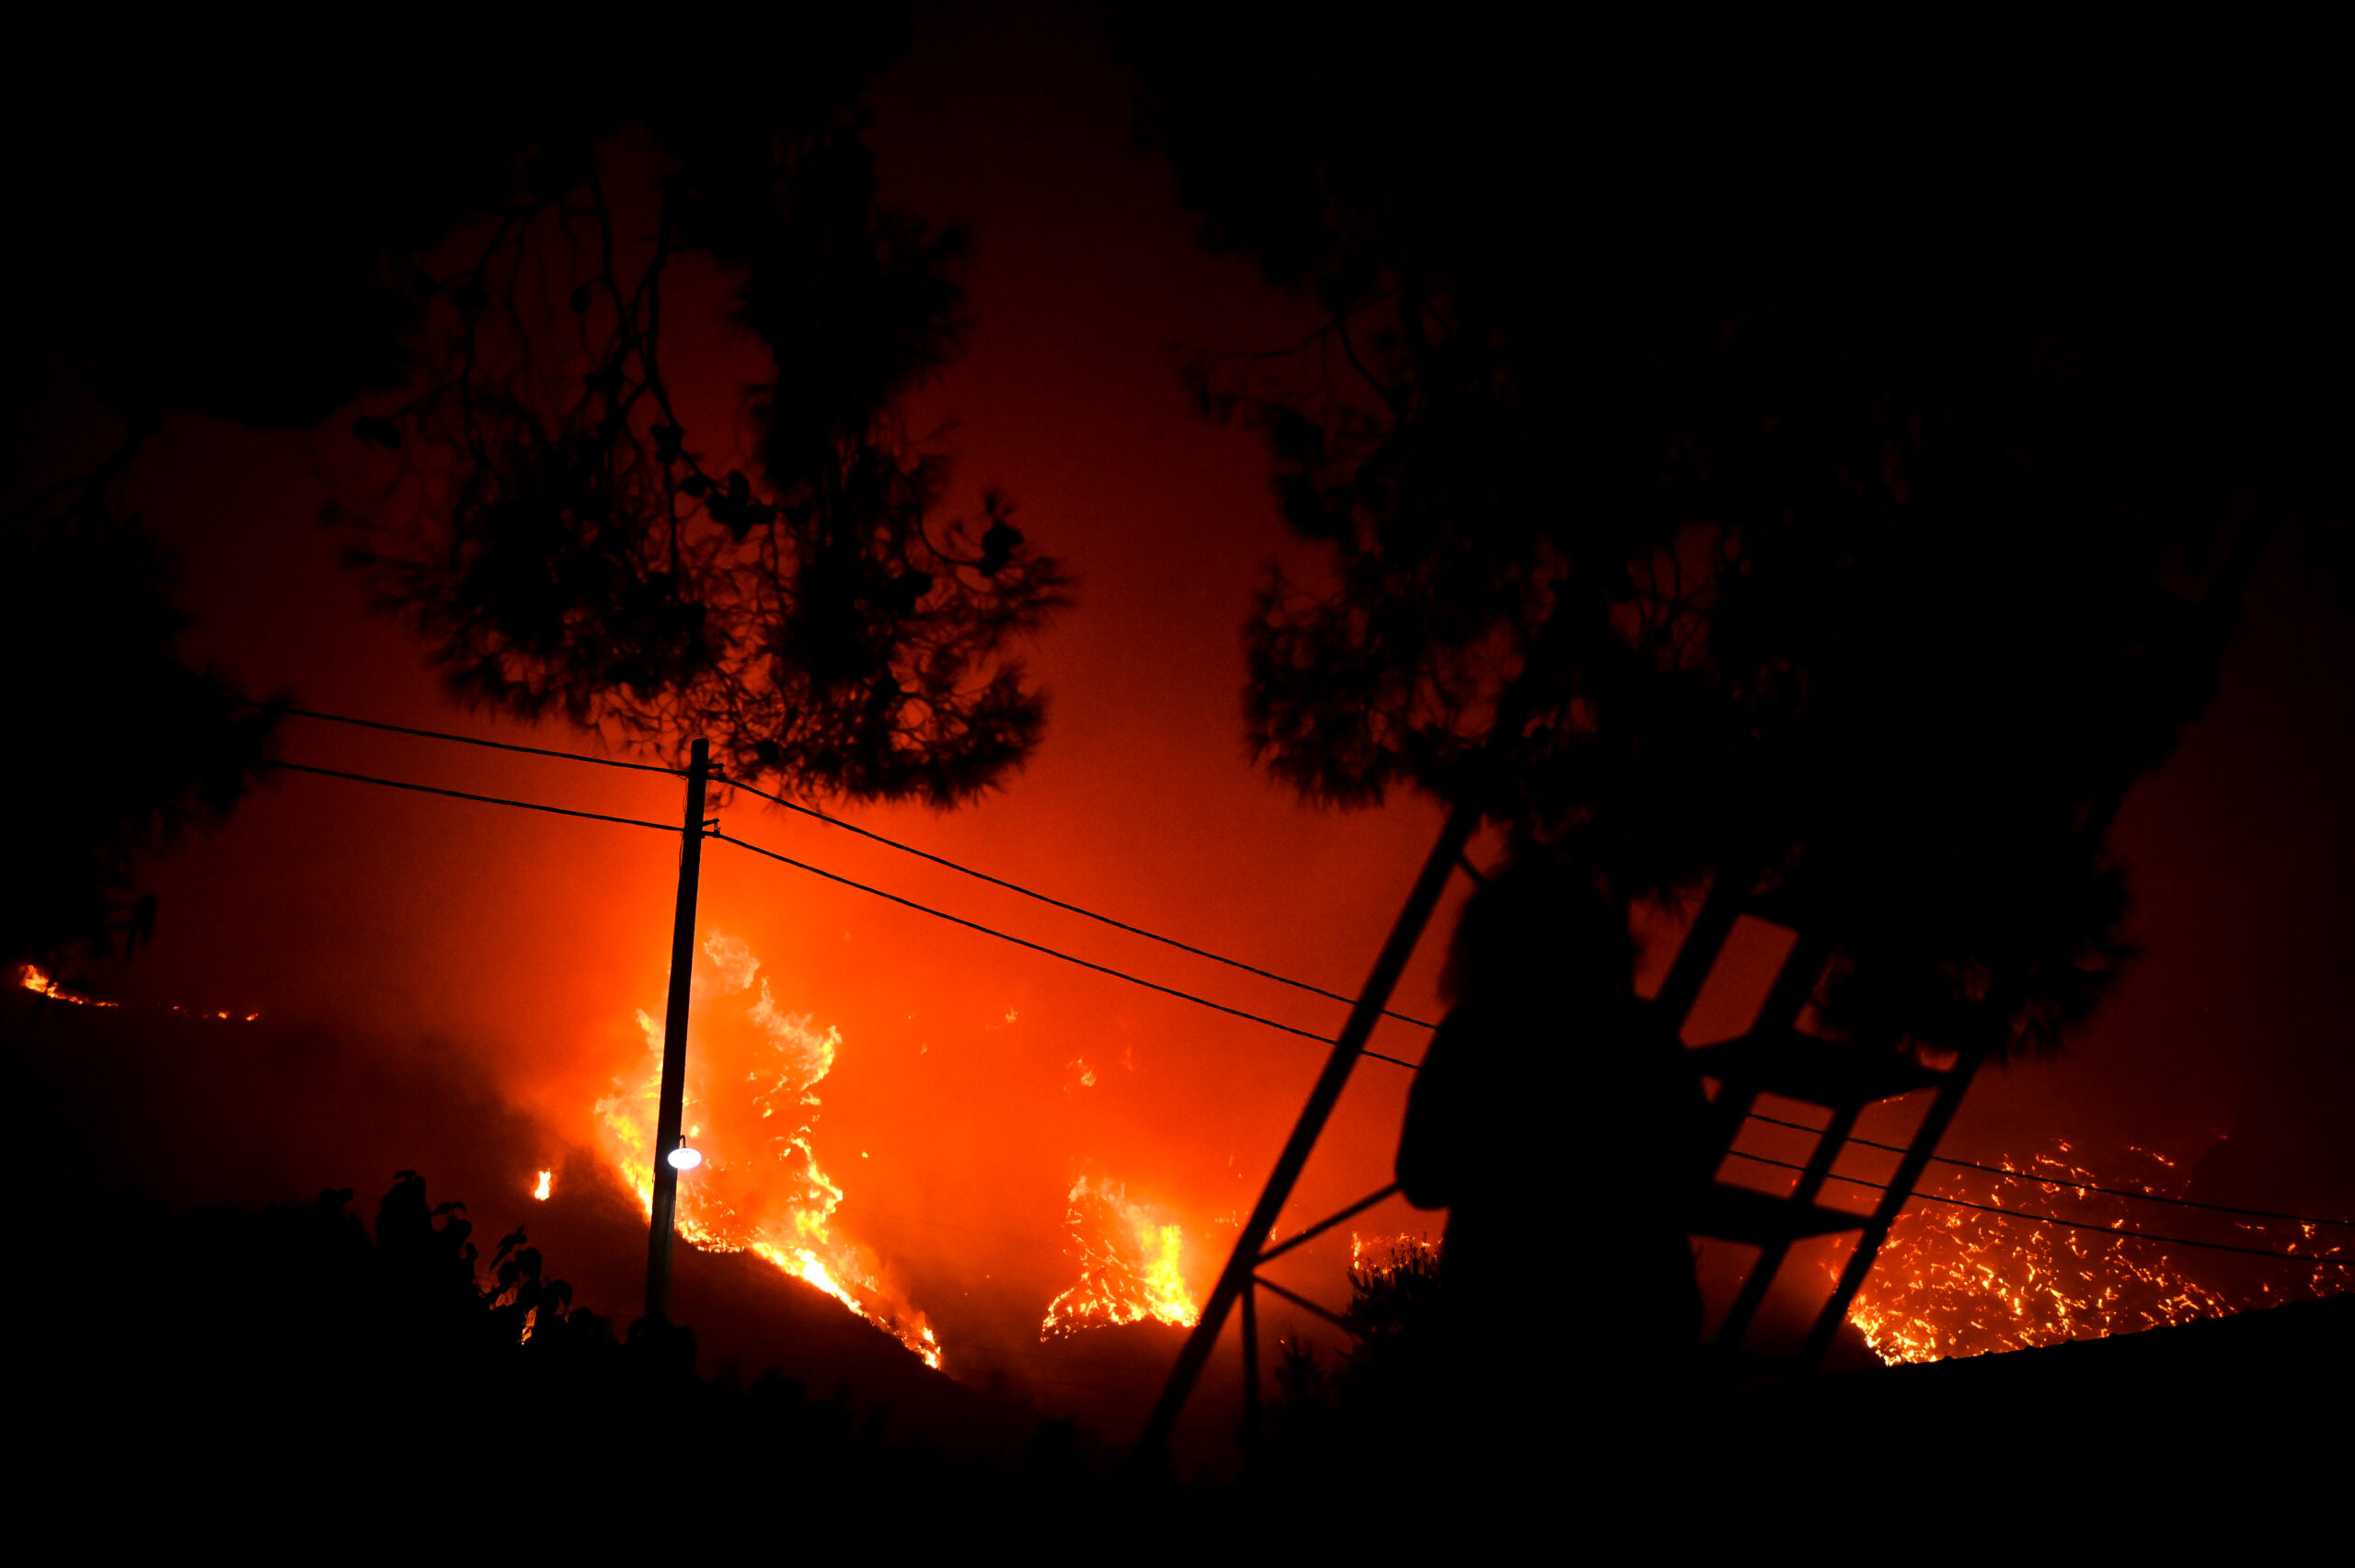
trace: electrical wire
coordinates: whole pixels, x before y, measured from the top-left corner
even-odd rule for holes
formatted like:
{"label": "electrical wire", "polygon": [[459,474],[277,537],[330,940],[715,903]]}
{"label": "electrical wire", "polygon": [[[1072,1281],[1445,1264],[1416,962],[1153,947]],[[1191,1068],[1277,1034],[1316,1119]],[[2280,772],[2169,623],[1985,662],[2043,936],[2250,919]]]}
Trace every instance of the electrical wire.
{"label": "electrical wire", "polygon": [[[715,832],[707,836],[819,876],[1014,944],[1149,990],[1286,1033],[1329,1046],[1338,1043],[1334,1038],[1117,969],[921,903],[728,835]],[[682,830],[674,825],[488,795],[332,769],[280,761],[270,767],[409,791],[676,833]],[[1413,1070],[1415,1064],[1374,1050],[1361,1050],[1361,1055]]]}
{"label": "electrical wire", "polygon": [[[2355,1268],[2355,1259],[2295,1253],[2137,1230],[2123,1230],[2087,1222],[2071,1220],[1913,1190],[1908,1197],[2112,1237],[2129,1238],[2318,1265]],[[1794,1172],[1804,1172],[1803,1165],[1739,1150],[1729,1150],[1730,1156]],[[1882,1192],[1891,1191],[1889,1185],[1856,1178],[1827,1173],[1827,1179]]]}
{"label": "electrical wire", "polygon": [[556,749],[530,746],[291,706],[281,707],[249,699],[232,699],[242,706],[270,709],[287,715],[523,754],[581,762],[610,768],[684,777],[687,769],[636,762]]}
{"label": "electrical wire", "polygon": [[[1132,975],[924,905],[724,834],[714,835],[741,848],[933,916],[1097,972],[1321,1044],[1337,1043],[1330,1037]],[[713,778],[781,806],[956,871],[1168,945],[1337,1001],[1352,1001],[1346,996],[1178,941],[978,871],[715,773]],[[2355,1221],[2203,1202],[2051,1177],[1933,1153],[1929,1158],[1937,1163],[2054,1186],[2186,1208],[2303,1224],[2355,1227]],[[281,761],[271,767],[552,814],[674,832],[675,825],[477,794]],[[442,740],[635,771],[683,775],[680,770],[469,737],[310,710],[285,708],[293,715]],[[1752,1111],[1746,1119],[1820,1135],[1826,1129]],[[1363,1057],[1417,1071],[1418,1064],[1369,1048]],[[1852,1136],[1847,1141],[1896,1154],[1910,1152],[1904,1147]],[[1384,1015],[1428,1028],[1434,1025],[1385,1008]],[[2271,1256],[2298,1256],[2252,1249],[2228,1249]],[[2223,1243],[2184,1242],[2194,1246],[2223,1247]]]}
{"label": "electrical wire", "polygon": [[283,761],[268,763],[270,770],[294,772],[369,784],[391,788],[569,817],[649,829],[674,834],[682,830],[676,825],[454,790],[349,772]]}
{"label": "electrical wire", "polygon": [[[2314,1225],[2355,1226],[2355,1221],[2215,1204],[2042,1175],[1956,1158],[1932,1154],[1931,1159],[1936,1162],[2081,1192],[2091,1192],[2193,1209]],[[1825,1129],[1754,1112],[1746,1113],[1749,1119],[1821,1135]],[[1852,1136],[1844,1141],[1899,1154],[1911,1152],[1903,1147]]]}
{"label": "electrical wire", "polygon": [[[736,838],[724,832],[713,835],[717,840],[836,883],[1059,960],[1230,1015],[1328,1046],[1338,1043],[1332,1037],[1286,1024],[1077,956],[971,920],[957,916]],[[1361,1050],[1361,1055],[1411,1069],[1414,1064],[1371,1050]]]}
{"label": "electrical wire", "polygon": [[[1043,893],[920,849],[727,775],[714,773],[718,781],[794,811],[976,879],[1115,928],[1281,984],[1353,1006],[1357,998],[1278,973],[1227,956],[1208,950]],[[1428,1029],[1436,1029],[1436,1024],[1384,1007],[1383,1015]]]}
{"label": "electrical wire", "polygon": [[[708,776],[718,782],[905,853],[1080,916],[1275,982],[1354,1006],[1356,998],[1170,937],[979,870],[889,837],[713,769]],[[506,742],[288,705],[275,710],[287,715],[523,754],[620,769],[684,777],[689,769],[634,762],[556,749]],[[1384,1015],[1429,1030],[1436,1024],[1384,1007]],[[243,698],[233,700],[245,706],[268,708],[272,705]]]}

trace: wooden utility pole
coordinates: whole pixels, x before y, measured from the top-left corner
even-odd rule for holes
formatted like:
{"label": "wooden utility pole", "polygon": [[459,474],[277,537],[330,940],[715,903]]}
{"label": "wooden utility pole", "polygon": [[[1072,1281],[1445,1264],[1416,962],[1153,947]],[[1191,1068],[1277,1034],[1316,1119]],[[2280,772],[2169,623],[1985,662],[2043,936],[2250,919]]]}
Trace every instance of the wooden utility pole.
{"label": "wooden utility pole", "polygon": [[667,1322],[679,1172],[669,1158],[682,1144],[684,1084],[694,956],[701,841],[704,836],[708,759],[708,742],[699,738],[692,744],[666,1008],[663,1055],[657,1128],[652,1153],[652,1194],[645,1316]]}

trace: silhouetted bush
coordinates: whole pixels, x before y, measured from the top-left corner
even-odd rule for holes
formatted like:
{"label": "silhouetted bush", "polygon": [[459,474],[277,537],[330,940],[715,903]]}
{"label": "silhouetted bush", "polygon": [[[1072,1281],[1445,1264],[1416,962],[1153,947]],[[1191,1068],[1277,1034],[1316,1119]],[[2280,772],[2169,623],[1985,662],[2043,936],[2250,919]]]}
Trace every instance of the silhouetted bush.
{"label": "silhouetted bush", "polygon": [[840,1538],[872,1550],[930,1529],[1089,1529],[1135,1507],[1178,1508],[1163,1528],[1184,1528],[1231,1499],[1120,1484],[1117,1455],[1068,1421],[1040,1424],[1019,1460],[955,1459],[923,1443],[893,1440],[886,1405],[855,1418],[847,1384],[824,1398],[781,1372],[698,1374],[692,1330],[653,1321],[616,1325],[577,1300],[521,1229],[500,1239],[486,1261],[462,1202],[431,1202],[423,1176],[403,1171],[379,1204],[373,1232],[352,1210],[350,1189],[326,1189],[311,1206],[178,1212],[135,1195],[80,1200],[74,1223],[0,1318],[10,1405],[23,1429],[41,1434],[27,1484],[65,1495],[130,1486],[142,1500],[133,1524],[178,1538],[209,1531],[343,1551],[382,1531],[390,1539],[456,1528],[460,1498],[505,1499],[538,1530],[592,1531],[582,1543],[597,1550],[692,1533],[773,1539],[779,1550]]}
{"label": "silhouetted bush", "polygon": [[[1438,1248],[1426,1243],[1402,1242],[1350,1270],[1352,1299],[1344,1314],[1350,1331],[1328,1366],[1315,1340],[1295,1333],[1278,1340],[1263,1433],[1252,1454],[1257,1481],[1279,1490],[1311,1478],[1338,1482],[1375,1459],[1387,1465],[1427,1456],[1461,1436],[1452,1408],[1456,1393],[1449,1351],[1453,1338]],[[1483,1369],[1502,1374],[1508,1369],[1501,1364]]]}

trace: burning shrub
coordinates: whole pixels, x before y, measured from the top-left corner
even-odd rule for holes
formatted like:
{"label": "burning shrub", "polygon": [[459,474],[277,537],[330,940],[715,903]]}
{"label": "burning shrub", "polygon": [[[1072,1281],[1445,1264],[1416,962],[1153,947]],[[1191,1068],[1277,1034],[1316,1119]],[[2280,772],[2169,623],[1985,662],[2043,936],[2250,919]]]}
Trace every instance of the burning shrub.
{"label": "burning shrub", "polygon": [[1447,1305],[1439,1246],[1427,1239],[1401,1236],[1384,1242],[1354,1238],[1350,1304],[1343,1318],[1353,1339],[1328,1370],[1309,1338],[1292,1334],[1279,1338],[1266,1441],[1256,1457],[1264,1468],[1280,1472],[1350,1467],[1355,1457],[1377,1451],[1414,1452],[1428,1445],[1443,1422],[1449,1379]]}

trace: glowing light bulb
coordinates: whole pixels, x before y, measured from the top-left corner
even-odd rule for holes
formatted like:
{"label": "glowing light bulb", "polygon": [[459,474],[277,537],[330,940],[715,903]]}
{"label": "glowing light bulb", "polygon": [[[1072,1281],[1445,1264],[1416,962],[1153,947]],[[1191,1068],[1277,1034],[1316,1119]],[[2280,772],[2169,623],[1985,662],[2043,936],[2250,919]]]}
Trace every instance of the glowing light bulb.
{"label": "glowing light bulb", "polygon": [[699,1151],[690,1147],[683,1145],[671,1150],[667,1157],[668,1163],[675,1169],[683,1172],[696,1168],[702,1162],[702,1156]]}

